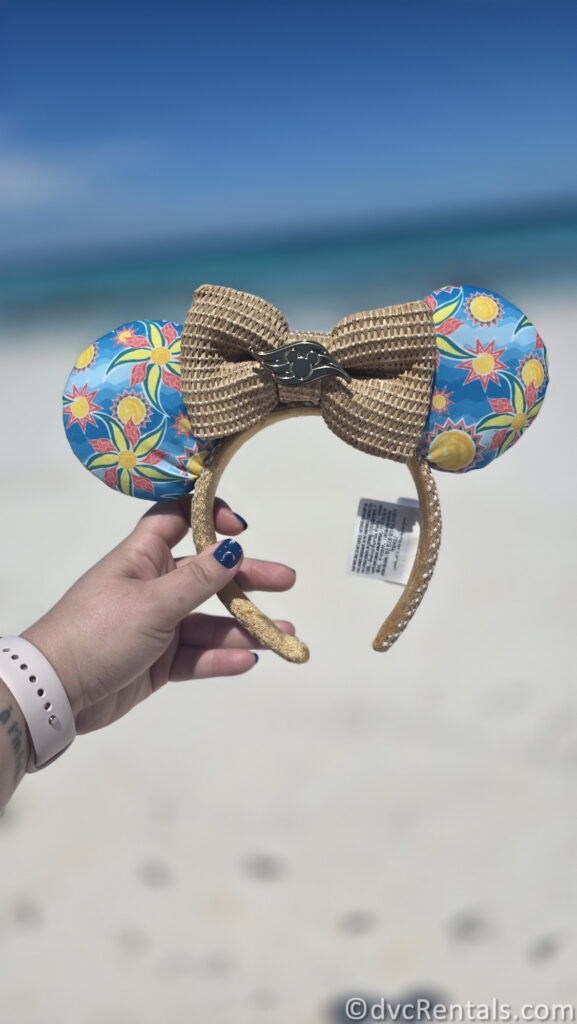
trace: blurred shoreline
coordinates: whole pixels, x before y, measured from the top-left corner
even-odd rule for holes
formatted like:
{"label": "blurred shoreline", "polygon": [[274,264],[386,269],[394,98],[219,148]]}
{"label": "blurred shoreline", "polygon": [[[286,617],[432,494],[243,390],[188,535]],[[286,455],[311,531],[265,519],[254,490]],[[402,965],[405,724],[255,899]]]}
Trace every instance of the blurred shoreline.
{"label": "blurred shoreline", "polygon": [[282,308],[290,320],[303,315],[309,328],[317,329],[355,309],[371,308],[418,298],[445,284],[471,283],[507,294],[522,305],[523,295],[537,290],[555,294],[573,291],[577,280],[577,207],[570,205],[545,208],[491,209],[485,215],[473,210],[468,217],[454,212],[421,221],[346,225],[230,239],[142,243],[138,248],[63,254],[0,262],[0,327],[22,337],[50,321],[61,326],[88,326],[97,331],[139,317],[182,319],[187,311],[193,289],[204,282],[214,282],[261,294]]}

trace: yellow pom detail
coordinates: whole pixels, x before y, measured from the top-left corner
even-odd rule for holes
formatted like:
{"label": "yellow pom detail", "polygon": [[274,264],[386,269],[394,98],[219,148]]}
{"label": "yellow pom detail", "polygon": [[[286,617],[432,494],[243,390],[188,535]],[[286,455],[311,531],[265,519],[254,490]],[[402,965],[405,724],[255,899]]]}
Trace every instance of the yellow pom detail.
{"label": "yellow pom detail", "polygon": [[522,366],[521,374],[523,381],[528,387],[532,382],[537,389],[543,384],[545,377],[545,373],[543,365],[539,359],[530,359]]}
{"label": "yellow pom detail", "polygon": [[197,477],[202,473],[204,460],[205,460],[209,452],[199,452],[188,460],[186,468],[188,473],[192,476]]}
{"label": "yellow pom detail", "polygon": [[132,419],[133,423],[138,424],[145,418],[147,410],[143,401],[134,395],[129,395],[119,401],[116,411],[118,417],[123,423],[127,423],[129,419]]}
{"label": "yellow pom detail", "polygon": [[76,369],[83,369],[87,367],[90,363],[94,357],[95,350],[94,345],[89,345],[80,355],[74,365]]}
{"label": "yellow pom detail", "polygon": [[493,371],[495,363],[494,357],[489,353],[487,352],[472,360],[472,364],[473,368],[478,375],[483,376],[489,375]]}
{"label": "yellow pom detail", "polygon": [[511,428],[517,432],[523,429],[527,424],[527,417],[524,411],[516,414],[513,418],[511,422]]}
{"label": "yellow pom detail", "polygon": [[475,444],[469,435],[460,431],[448,431],[435,438],[429,450],[428,458],[437,465],[448,470],[455,470],[463,468],[471,462],[475,455]]}
{"label": "yellow pom detail", "polygon": [[137,457],[133,451],[127,451],[129,450],[120,452],[118,459],[118,463],[122,468],[130,470],[133,469],[137,462]]}
{"label": "yellow pom detail", "polygon": [[70,404],[69,409],[73,414],[76,419],[83,419],[89,414],[90,410],[89,403],[85,397],[82,396],[75,399],[75,401]]}
{"label": "yellow pom detail", "polygon": [[478,295],[473,298],[470,303],[470,313],[479,321],[484,322],[488,322],[494,319],[499,312],[499,308],[494,299],[486,295]]}
{"label": "yellow pom detail", "polygon": [[171,352],[166,348],[162,347],[158,347],[153,349],[151,353],[150,358],[155,364],[160,365],[164,365],[170,361],[171,357]]}

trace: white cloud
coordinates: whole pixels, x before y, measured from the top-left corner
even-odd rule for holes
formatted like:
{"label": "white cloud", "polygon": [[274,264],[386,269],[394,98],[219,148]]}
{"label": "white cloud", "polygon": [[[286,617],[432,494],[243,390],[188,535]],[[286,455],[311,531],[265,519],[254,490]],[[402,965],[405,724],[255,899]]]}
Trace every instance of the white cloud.
{"label": "white cloud", "polygon": [[78,191],[80,183],[78,176],[73,168],[29,155],[0,154],[0,209],[26,209],[45,205]]}
{"label": "white cloud", "polygon": [[134,174],[134,153],[153,153],[155,148],[148,139],[124,141],[120,143],[116,140],[99,140],[84,146],[63,145],[58,148],[19,149],[13,145],[5,145],[0,154],[0,212],[38,212],[42,207],[52,211],[58,208],[69,209],[73,206],[97,199],[114,201],[129,176]]}

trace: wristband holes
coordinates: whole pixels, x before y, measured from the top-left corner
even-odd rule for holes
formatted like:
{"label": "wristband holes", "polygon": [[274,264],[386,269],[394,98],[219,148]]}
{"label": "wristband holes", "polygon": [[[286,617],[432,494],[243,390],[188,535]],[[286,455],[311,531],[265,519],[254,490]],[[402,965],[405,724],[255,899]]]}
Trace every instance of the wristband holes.
{"label": "wristband holes", "polygon": [[[32,674],[28,677],[30,683],[34,684],[38,682],[36,674]],[[44,703],[44,710],[48,712],[52,710],[52,706],[49,700]],[[45,691],[42,687],[37,690],[37,694],[40,698],[45,696]],[[29,666],[25,663],[21,663],[19,666],[22,671],[27,671]],[[16,653],[12,653],[11,656],[11,660],[18,661],[20,656]],[[49,720],[49,724],[53,725],[57,720],[53,714]],[[11,649],[10,647],[2,648],[2,653],[10,653]]]}

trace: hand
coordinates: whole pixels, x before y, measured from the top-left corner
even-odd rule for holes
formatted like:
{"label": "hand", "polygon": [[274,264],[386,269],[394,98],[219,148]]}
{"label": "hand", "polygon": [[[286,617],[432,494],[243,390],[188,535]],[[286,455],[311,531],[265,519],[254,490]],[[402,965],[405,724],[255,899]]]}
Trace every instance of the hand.
{"label": "hand", "polygon": [[[130,535],[79,579],[51,610],[22,634],[46,656],[59,676],[67,692],[75,718],[77,733],[89,732],[112,723],[169,681],[239,674],[252,668],[257,659],[250,649],[261,646],[233,618],[191,612],[236,576],[243,590],[283,591],[289,589],[296,579],[293,570],[279,563],[243,558],[232,568],[226,568],[213,557],[214,544],[200,555],[175,560],[171,550],[189,531],[189,499],[158,503],[147,512]],[[224,502],[215,501],[215,528],[220,534],[237,535],[244,527]],[[276,621],[285,632],[294,633],[292,623]]]}

